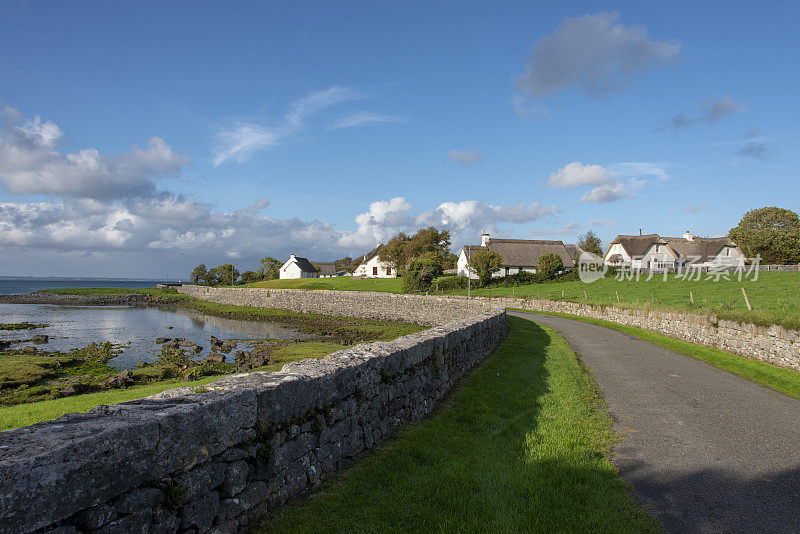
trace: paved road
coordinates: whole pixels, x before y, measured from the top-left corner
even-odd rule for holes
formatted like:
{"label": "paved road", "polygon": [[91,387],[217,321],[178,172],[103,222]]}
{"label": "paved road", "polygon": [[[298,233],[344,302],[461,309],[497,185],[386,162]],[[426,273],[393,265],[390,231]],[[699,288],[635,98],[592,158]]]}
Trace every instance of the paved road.
{"label": "paved road", "polygon": [[744,380],[693,359],[610,329],[563,318],[509,311],[509,313],[555,328],[592,370],[615,419],[615,429],[625,436],[613,459],[623,477],[632,487],[636,499],[660,520],[667,532],[800,532],[800,402]]}

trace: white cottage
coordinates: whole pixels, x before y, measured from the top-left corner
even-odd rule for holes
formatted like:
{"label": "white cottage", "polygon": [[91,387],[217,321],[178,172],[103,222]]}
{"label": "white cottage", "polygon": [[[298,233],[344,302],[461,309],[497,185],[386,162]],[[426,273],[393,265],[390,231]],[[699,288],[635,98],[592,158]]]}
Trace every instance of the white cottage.
{"label": "white cottage", "polygon": [[279,268],[279,279],[318,278],[320,272],[311,263],[307,258],[296,257],[293,253],[288,260]]}
{"label": "white cottage", "polygon": [[372,278],[394,278],[398,275],[389,263],[379,260],[378,253],[384,245],[382,243],[370,252],[364,255],[363,259],[353,273],[353,277]]}
{"label": "white cottage", "polygon": [[733,267],[744,265],[746,259],[743,252],[734,241],[727,237],[707,238],[700,238],[687,231],[682,237],[662,237],[656,234],[640,235],[619,235],[611,243],[604,256],[604,263],[613,266],[629,266],[633,269],[647,269],[658,270],[683,268],[690,265],[706,268],[711,267]]}
{"label": "white cottage", "polygon": [[[554,253],[561,257],[565,269],[571,269],[575,262],[572,254],[578,255],[580,249],[576,246],[572,251],[560,241],[508,239],[492,239],[489,234],[484,233],[481,237],[481,245],[468,245],[463,247],[460,253],[457,264],[457,275],[462,276],[467,276],[469,265],[473,254],[480,250],[489,250],[501,255],[503,259],[501,267],[493,273],[493,278],[498,278],[516,274],[523,271],[533,273],[537,271],[540,256],[549,253]],[[473,280],[478,278],[474,268],[470,268],[470,276]]]}

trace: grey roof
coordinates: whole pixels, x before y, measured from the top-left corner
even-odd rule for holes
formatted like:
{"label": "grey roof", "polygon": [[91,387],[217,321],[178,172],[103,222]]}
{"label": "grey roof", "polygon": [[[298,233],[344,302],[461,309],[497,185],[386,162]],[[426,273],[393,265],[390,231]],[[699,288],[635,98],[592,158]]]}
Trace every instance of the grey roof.
{"label": "grey roof", "polygon": [[[539,257],[547,253],[554,253],[561,257],[564,266],[568,267],[574,264],[573,260],[562,241],[529,240],[513,239],[488,239],[486,248],[501,255],[503,259],[502,267],[538,267]],[[463,247],[470,255],[479,250],[486,250],[482,245],[470,245]]]}
{"label": "grey roof", "polygon": [[691,242],[683,237],[662,237],[656,234],[649,234],[641,236],[620,235],[612,241],[611,245],[620,243],[631,257],[642,257],[649,248],[654,244],[666,245],[677,256],[685,260],[690,259],[696,259],[700,262],[711,261],[726,246],[733,246],[741,253],[736,243],[727,237],[706,238],[694,237]]}
{"label": "grey roof", "polygon": [[609,245],[621,244],[630,257],[641,257],[650,247],[653,243],[666,244],[658,234],[653,234],[641,235],[643,236],[633,235],[618,235]]}
{"label": "grey roof", "polygon": [[335,276],[337,273],[336,267],[334,262],[326,263],[316,262],[320,275],[331,276]]}
{"label": "grey roof", "polygon": [[367,253],[362,257],[360,263],[359,261],[359,266],[361,263],[365,263],[367,262],[377,255],[380,250],[384,245],[385,244],[380,244],[377,246],[371,251]]}
{"label": "grey roof", "polygon": [[295,261],[302,272],[307,272],[312,273],[314,272],[319,272],[307,258],[299,257],[295,256]]}
{"label": "grey roof", "polygon": [[582,248],[574,244],[565,245],[565,246],[573,262],[576,263],[580,257],[581,254],[585,252]]}
{"label": "grey roof", "polygon": [[728,237],[710,238],[701,238],[695,237],[691,242],[681,237],[668,237],[664,238],[670,248],[680,257],[686,259],[690,259],[698,258],[698,261],[704,262],[713,260],[726,246],[738,248],[737,244]]}

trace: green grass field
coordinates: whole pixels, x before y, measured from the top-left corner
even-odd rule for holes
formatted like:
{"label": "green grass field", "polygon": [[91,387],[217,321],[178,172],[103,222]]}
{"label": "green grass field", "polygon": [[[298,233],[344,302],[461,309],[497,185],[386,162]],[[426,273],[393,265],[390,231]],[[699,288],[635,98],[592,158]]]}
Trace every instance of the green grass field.
{"label": "green grass field", "polygon": [[[800,373],[794,370],[780,367],[764,362],[748,358],[706,346],[691,343],[647,330],[596,319],[551,312],[542,313],[544,315],[551,315],[575,320],[608,328],[642,339],[651,343],[705,362],[727,372],[796,399],[800,400]],[[518,310],[533,313],[540,313],[527,310]]]}
{"label": "green grass field", "polygon": [[617,438],[611,429],[612,420],[602,405],[593,381],[564,340],[553,331],[526,320],[509,317],[509,335],[493,355],[459,386],[430,419],[410,425],[347,472],[327,482],[306,501],[288,507],[262,526],[261,532],[659,532],[659,525],[637,506],[606,454]]}
{"label": "green grass field", "polygon": [[[618,281],[610,277],[588,284],[578,281],[527,285],[514,287],[492,287],[473,290],[472,294],[478,296],[512,296],[530,298],[542,298],[560,301],[585,302],[635,308],[670,310],[694,313],[712,313],[721,318],[764,325],[779,324],[789,328],[800,329],[800,272],[761,272],[757,281],[747,280],[714,281],[702,279],[698,281],[680,280],[671,274],[665,282],[660,275],[648,281],[643,277],[639,280]],[[746,289],[753,311],[747,310],[741,287]],[[690,290],[694,298],[694,305],[690,300]],[[459,295],[467,291],[458,291]]]}
{"label": "green grass field", "polygon": [[354,291],[372,291],[396,293],[403,293],[402,279],[398,278],[374,279],[356,279],[346,276],[328,278],[271,280],[249,284],[245,287],[251,287],[285,289],[324,289]]}
{"label": "green grass field", "polygon": [[123,389],[117,389],[106,391],[12,406],[0,406],[0,431],[29,425],[39,422],[55,419],[67,413],[80,412],[85,412],[101,404],[113,404],[147,397],[171,388],[182,387],[198,387],[206,384],[219,377],[209,377],[201,380],[187,382],[169,381]]}

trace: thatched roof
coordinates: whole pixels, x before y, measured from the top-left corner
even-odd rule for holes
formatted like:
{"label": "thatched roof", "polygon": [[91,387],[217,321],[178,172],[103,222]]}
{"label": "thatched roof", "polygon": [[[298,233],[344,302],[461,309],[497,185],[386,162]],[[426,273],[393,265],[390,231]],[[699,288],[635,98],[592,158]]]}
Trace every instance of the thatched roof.
{"label": "thatched roof", "polygon": [[559,241],[508,239],[488,239],[486,247],[478,245],[468,245],[464,247],[465,252],[471,255],[480,250],[489,250],[501,255],[503,259],[502,267],[538,267],[540,256],[549,253],[555,253],[561,258],[565,267],[573,266],[574,262],[563,242]]}

